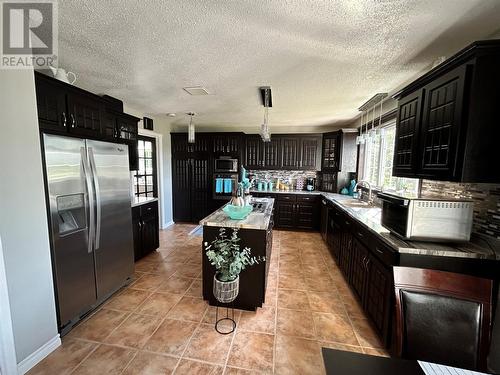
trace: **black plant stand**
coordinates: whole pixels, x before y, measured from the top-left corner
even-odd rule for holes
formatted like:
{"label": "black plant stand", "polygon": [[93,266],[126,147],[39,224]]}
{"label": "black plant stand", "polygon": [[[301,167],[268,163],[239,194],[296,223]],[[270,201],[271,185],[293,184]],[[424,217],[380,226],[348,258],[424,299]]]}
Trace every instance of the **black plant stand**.
{"label": "black plant stand", "polygon": [[[236,323],[234,319],[234,305],[232,301],[231,303],[227,304],[222,304],[222,306],[216,305],[216,317],[215,328],[217,332],[224,335],[232,333],[235,329],[236,327]],[[219,328],[219,324],[225,321],[230,322],[231,324],[231,329],[227,331],[221,331]],[[222,309],[226,308],[226,313],[224,318],[224,314],[219,320],[219,307]]]}

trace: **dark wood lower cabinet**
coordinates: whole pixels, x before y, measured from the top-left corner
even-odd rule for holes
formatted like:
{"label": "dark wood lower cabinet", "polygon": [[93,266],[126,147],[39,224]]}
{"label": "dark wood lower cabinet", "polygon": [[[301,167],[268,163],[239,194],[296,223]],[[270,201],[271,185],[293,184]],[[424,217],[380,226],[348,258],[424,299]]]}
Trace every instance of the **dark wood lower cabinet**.
{"label": "dark wood lower cabinet", "polygon": [[[326,241],[333,256],[343,274],[366,313],[372,320],[373,326],[379,335],[384,345],[389,346],[392,332],[391,320],[394,297],[392,270],[392,262],[395,258],[389,250],[377,240],[367,234],[365,229],[353,219],[346,214],[342,210],[331,203],[327,203],[328,211],[326,226]],[[389,263],[385,263],[386,259]]]}
{"label": "dark wood lower cabinet", "polygon": [[134,252],[135,262],[155,250],[159,247],[159,223],[158,202],[152,202],[137,206],[132,208],[133,237],[134,239]]}
{"label": "dark wood lower cabinet", "polygon": [[275,199],[275,227],[279,229],[317,230],[320,229],[321,201],[320,195],[289,194],[268,192],[268,193],[260,192],[251,194],[258,197],[270,197]]}

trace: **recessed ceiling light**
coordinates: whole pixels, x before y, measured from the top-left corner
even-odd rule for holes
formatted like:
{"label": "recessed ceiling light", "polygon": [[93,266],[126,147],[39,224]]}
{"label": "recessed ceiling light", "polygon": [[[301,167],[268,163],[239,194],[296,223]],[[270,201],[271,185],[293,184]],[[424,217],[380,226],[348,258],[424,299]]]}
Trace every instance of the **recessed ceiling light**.
{"label": "recessed ceiling light", "polygon": [[189,94],[195,96],[205,95],[209,95],[209,93],[206,88],[205,88],[201,86],[196,86],[192,87],[184,87],[183,90],[184,90]]}
{"label": "recessed ceiling light", "polygon": [[166,115],[169,117],[176,117],[176,113],[167,113]]}

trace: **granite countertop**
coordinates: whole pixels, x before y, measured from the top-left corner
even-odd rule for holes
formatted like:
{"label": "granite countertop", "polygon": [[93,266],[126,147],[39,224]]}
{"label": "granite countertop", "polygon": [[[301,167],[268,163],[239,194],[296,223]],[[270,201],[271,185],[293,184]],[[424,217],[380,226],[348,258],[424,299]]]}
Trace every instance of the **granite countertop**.
{"label": "granite countertop", "polygon": [[144,204],[156,201],[158,201],[158,198],[150,197],[140,197],[134,196],[134,197],[131,203],[131,206],[134,207]]}
{"label": "granite countertop", "polygon": [[493,259],[500,260],[500,250],[483,238],[472,237],[471,242],[463,243],[444,243],[417,241],[405,241],[394,235],[381,225],[381,208],[376,206],[366,207],[349,207],[342,203],[353,199],[352,197],[335,193],[324,192],[316,190],[311,192],[302,190],[302,191],[291,190],[289,191],[258,191],[252,188],[249,193],[293,194],[320,195],[340,208],[355,220],[360,223],[376,235],[383,241],[392,248],[402,254],[408,254],[451,257],[482,259]]}
{"label": "granite countertop", "polygon": [[272,215],[274,203],[274,198],[252,198],[251,203],[262,203],[262,209],[252,211],[244,220],[236,220],[230,219],[226,213],[222,210],[224,206],[214,212],[200,221],[200,225],[206,226],[219,227],[265,230],[268,228]]}
{"label": "granite countertop", "polygon": [[346,200],[351,200],[352,198],[341,194],[327,193],[322,192],[321,195],[339,207],[353,218],[371,231],[392,248],[402,254],[408,254],[451,257],[500,260],[500,253],[493,250],[491,246],[486,240],[473,237],[472,242],[462,243],[442,243],[418,241],[405,241],[394,235],[381,225],[381,208],[375,206],[371,207],[349,207],[343,204]]}

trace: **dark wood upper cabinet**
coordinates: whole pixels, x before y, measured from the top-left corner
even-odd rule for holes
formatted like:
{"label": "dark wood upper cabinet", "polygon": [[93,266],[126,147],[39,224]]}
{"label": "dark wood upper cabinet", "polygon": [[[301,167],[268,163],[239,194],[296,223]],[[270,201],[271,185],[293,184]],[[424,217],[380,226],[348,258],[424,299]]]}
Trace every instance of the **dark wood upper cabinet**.
{"label": "dark wood upper cabinet", "polygon": [[40,127],[46,129],[54,131],[66,132],[69,122],[69,116],[66,107],[66,93],[60,86],[51,84],[50,82],[36,75],[36,92],[38,116]]}
{"label": "dark wood upper cabinet", "polygon": [[138,118],[119,111],[115,107],[111,108],[109,98],[104,98],[79,88],[52,78],[41,73],[35,71],[35,82],[39,127],[42,131],[72,136],[127,144],[129,151],[129,166],[131,170],[137,169],[138,160],[137,153]]}
{"label": "dark wood upper cabinet", "polygon": [[325,172],[338,172],[340,169],[341,148],[341,144],[342,132],[334,132],[334,133],[323,134],[322,149],[321,171]]}
{"label": "dark wood upper cabinet", "polygon": [[393,175],[398,176],[462,182],[492,183],[500,181],[500,165],[490,162],[498,158],[497,141],[500,135],[500,128],[496,125],[498,121],[498,87],[500,87],[500,40],[488,40],[473,43],[395,94],[394,98],[398,99],[398,111]]}
{"label": "dark wood upper cabinet", "polygon": [[263,167],[267,169],[276,169],[281,167],[282,151],[281,144],[282,146],[282,138],[272,137],[270,142],[263,142],[262,149],[263,147],[263,158],[262,156],[263,163]]}
{"label": "dark wood upper cabinet", "polygon": [[261,169],[263,166],[263,146],[264,142],[262,142],[261,137],[257,135],[246,135],[245,138],[245,167],[248,169]]}
{"label": "dark wood upper cabinet", "polygon": [[303,136],[305,137],[301,137],[300,152],[300,163],[299,168],[305,170],[320,170],[321,147],[322,137],[318,136],[307,137]]}
{"label": "dark wood upper cabinet", "polygon": [[465,65],[453,70],[424,87],[425,97],[423,109],[423,120],[421,124],[420,149],[421,153],[418,173],[423,176],[427,175],[437,178],[441,177],[445,179],[450,178],[455,179],[459,178],[459,162],[458,148],[461,137],[463,117],[465,109],[463,102],[465,93],[466,75],[467,71]]}
{"label": "dark wood upper cabinet", "polygon": [[241,151],[242,137],[243,133],[215,133],[212,140],[213,146],[213,151],[217,157],[221,155],[226,156],[239,157]]}
{"label": "dark wood upper cabinet", "polygon": [[245,135],[244,166],[248,169],[267,169],[274,170],[278,169],[293,170],[320,170],[321,144],[321,134],[278,134],[272,136],[270,142],[263,142],[260,136],[256,135]]}
{"label": "dark wood upper cabinet", "polygon": [[101,134],[101,125],[102,127],[101,114],[103,107],[102,102],[90,96],[82,94],[76,94],[71,92],[67,94],[67,103],[69,118],[69,132],[75,135],[87,137],[87,136],[94,137],[99,137]]}
{"label": "dark wood upper cabinet", "polygon": [[294,170],[299,169],[300,165],[300,138],[293,136],[291,137],[285,137],[281,138],[282,155],[282,159],[281,168],[284,169]]}
{"label": "dark wood upper cabinet", "polygon": [[421,111],[421,103],[423,99],[423,90],[419,90],[398,102],[398,110],[397,127],[395,143],[393,170],[393,174],[399,176],[405,176],[412,177],[415,173],[417,162],[418,138],[418,127],[420,123]]}

